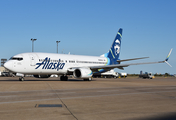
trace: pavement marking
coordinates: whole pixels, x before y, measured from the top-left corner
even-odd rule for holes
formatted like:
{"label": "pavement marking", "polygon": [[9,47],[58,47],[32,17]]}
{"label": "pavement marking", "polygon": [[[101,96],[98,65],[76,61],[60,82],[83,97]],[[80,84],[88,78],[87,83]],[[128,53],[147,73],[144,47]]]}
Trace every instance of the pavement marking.
{"label": "pavement marking", "polygon": [[35,108],[36,107],[62,107],[62,104],[36,104]]}
{"label": "pavement marking", "polygon": [[[111,87],[97,88],[92,88],[78,89],[53,89],[58,92],[59,90],[59,92],[70,91],[74,91],[72,90],[77,91],[81,90],[79,91],[86,90],[93,90],[108,89],[120,89],[118,88],[123,89],[127,89],[132,88],[141,89],[145,88],[143,89],[150,89],[157,88],[161,87],[163,90],[163,87],[170,87],[168,88],[173,87],[175,87],[176,89],[176,86],[150,86],[150,88],[147,87],[149,86],[142,86],[138,87]],[[47,90],[35,90],[21,91],[6,91],[0,92],[0,94],[3,93],[17,93],[22,92],[20,93],[27,92],[34,92],[38,91],[36,92],[48,91],[48,92],[53,90],[49,89]]]}
{"label": "pavement marking", "polygon": [[[88,97],[105,97],[105,96],[118,96],[118,95],[135,95],[136,94],[164,93],[164,92],[174,92],[174,91],[158,91],[158,92],[137,92],[137,93],[122,93],[122,94],[109,94],[109,95],[94,95],[94,96],[67,97],[67,98],[61,98],[62,99],[88,98]],[[176,92],[176,91],[175,92]]]}
{"label": "pavement marking", "polygon": [[[35,95],[31,95],[31,96],[46,96],[47,94],[56,94],[56,93],[41,93],[41,94],[40,93],[36,93]],[[26,96],[26,95],[8,95],[6,96],[6,95],[0,96],[0,99],[2,97],[3,98],[3,97],[18,97],[19,96],[20,97],[20,96]],[[70,93],[72,94],[77,92],[64,92],[64,93],[57,93],[57,94],[70,94]],[[36,94],[40,94],[40,95],[36,95]],[[41,94],[42,94],[42,95]]]}
{"label": "pavement marking", "polygon": [[43,99],[29,100],[19,101],[5,102],[0,102],[0,104],[15,103],[27,102],[42,101],[53,100],[67,99],[73,99],[82,98],[97,97],[113,96],[125,95],[129,95],[144,94],[148,94],[153,93],[151,94],[155,93],[159,93],[172,92],[176,92],[176,90],[172,91],[165,91],[151,92],[141,92],[131,93],[113,94],[103,95],[99,95],[85,96],[71,97],[62,97],[64,98],[61,97],[60,99],[58,98],[47,99]]}
{"label": "pavement marking", "polygon": [[69,94],[72,93],[70,94],[75,93],[77,92],[65,92],[63,93],[56,93],[59,94]]}
{"label": "pavement marking", "polygon": [[120,91],[118,90],[103,90],[101,91],[95,91],[98,92],[109,92],[116,91]]}
{"label": "pavement marking", "polygon": [[0,102],[0,104],[15,103],[28,102],[41,101],[54,100],[60,99],[58,98],[53,98],[51,99],[43,99],[31,100],[18,101],[8,102]]}

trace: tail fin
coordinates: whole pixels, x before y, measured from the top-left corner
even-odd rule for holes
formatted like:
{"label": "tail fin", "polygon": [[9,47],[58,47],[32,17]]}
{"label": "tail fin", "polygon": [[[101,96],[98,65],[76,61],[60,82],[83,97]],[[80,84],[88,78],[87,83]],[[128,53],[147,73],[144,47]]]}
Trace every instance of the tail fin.
{"label": "tail fin", "polygon": [[117,64],[117,60],[119,59],[120,51],[121,44],[122,34],[123,29],[121,27],[118,31],[118,32],[114,40],[110,49],[106,55],[106,58],[107,56],[110,60],[110,64]]}

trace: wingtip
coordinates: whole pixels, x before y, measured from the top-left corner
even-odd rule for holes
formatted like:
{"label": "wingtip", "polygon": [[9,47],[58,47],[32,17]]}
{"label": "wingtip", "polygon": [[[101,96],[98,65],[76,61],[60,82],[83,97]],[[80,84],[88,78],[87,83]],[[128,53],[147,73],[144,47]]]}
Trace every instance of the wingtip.
{"label": "wingtip", "polygon": [[168,61],[169,58],[173,49],[172,47],[171,49],[165,60],[166,61]]}
{"label": "wingtip", "polygon": [[165,63],[169,65],[171,67],[172,67],[166,60]]}

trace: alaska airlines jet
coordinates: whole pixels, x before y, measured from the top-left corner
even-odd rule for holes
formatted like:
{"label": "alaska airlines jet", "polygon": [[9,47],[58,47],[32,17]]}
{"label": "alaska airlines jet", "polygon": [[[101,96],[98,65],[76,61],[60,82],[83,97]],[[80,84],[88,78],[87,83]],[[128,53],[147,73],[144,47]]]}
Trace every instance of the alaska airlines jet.
{"label": "alaska airlines jet", "polygon": [[[172,50],[172,48],[167,57],[164,61],[153,62],[141,63],[121,64],[121,62],[140,59],[148,58],[146,57],[138,58],[121,60],[119,59],[121,42],[122,38],[122,29],[120,28],[113,42],[111,47],[108,52],[98,57],[92,56],[73,55],[67,54],[42,53],[24,53],[16,55],[10,58],[11,59],[4,64],[5,68],[13,72],[14,73],[21,73],[25,75],[34,75],[34,77],[41,78],[47,78],[51,76],[53,74],[61,75],[60,80],[63,81],[69,80],[68,79],[67,75],[72,75],[77,78],[81,78],[85,80],[91,80],[92,75],[105,72],[115,68],[124,69],[124,67],[127,67],[131,65],[150,64],[158,63],[162,63],[166,62],[168,65],[168,62],[167,62]],[[20,77],[19,80],[22,81],[24,80],[24,77]]]}

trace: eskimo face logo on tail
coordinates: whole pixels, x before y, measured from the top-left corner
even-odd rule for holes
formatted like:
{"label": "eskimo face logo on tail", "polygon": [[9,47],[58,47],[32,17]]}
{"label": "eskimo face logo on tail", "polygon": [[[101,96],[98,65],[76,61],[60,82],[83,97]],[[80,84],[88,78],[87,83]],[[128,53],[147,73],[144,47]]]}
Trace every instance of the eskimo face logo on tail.
{"label": "eskimo face logo on tail", "polygon": [[114,49],[116,55],[120,53],[120,46],[116,45],[115,44]]}
{"label": "eskimo face logo on tail", "polygon": [[120,44],[120,42],[117,38],[115,42],[116,43]]}
{"label": "eskimo face logo on tail", "polygon": [[50,58],[46,57],[42,63],[36,63],[36,65],[39,65],[34,69],[37,69],[42,66],[43,66],[42,69],[54,69],[58,71],[60,70],[58,69],[63,69],[65,65],[65,63],[63,63],[57,62],[59,63],[55,62],[56,63],[50,62]]}
{"label": "eskimo face logo on tail", "polygon": [[116,45],[114,45],[114,52],[116,55],[120,53],[120,41],[118,39],[115,41]]}

